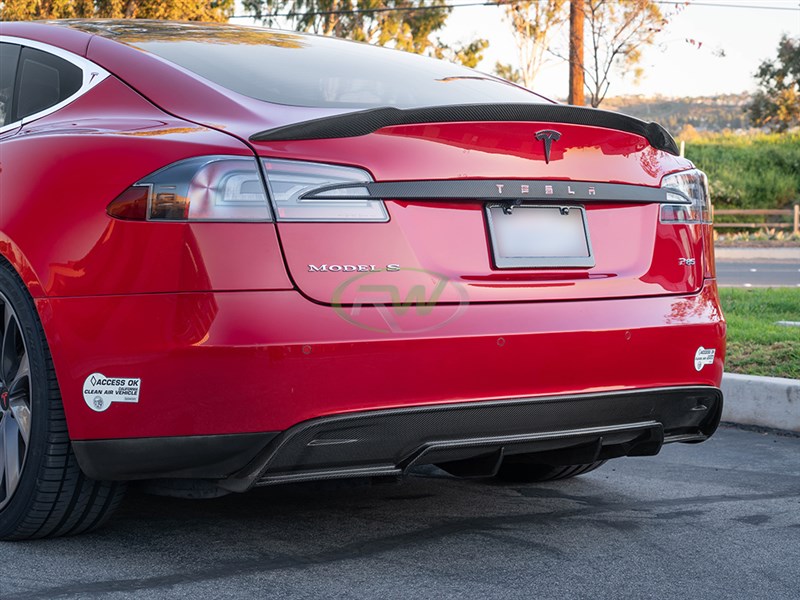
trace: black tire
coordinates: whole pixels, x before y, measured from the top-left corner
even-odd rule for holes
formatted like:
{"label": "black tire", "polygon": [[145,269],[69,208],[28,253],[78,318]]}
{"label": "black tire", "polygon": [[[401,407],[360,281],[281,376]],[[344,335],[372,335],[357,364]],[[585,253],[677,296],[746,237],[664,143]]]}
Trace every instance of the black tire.
{"label": "black tire", "polygon": [[[79,534],[95,529],[104,523],[121,502],[125,487],[123,483],[94,481],[83,474],[72,451],[58,384],[45,337],[33,301],[15,271],[6,263],[0,262],[0,540],[19,540]],[[15,351],[20,355],[12,359]]]}
{"label": "black tire", "polygon": [[503,481],[512,482],[542,482],[566,479],[587,473],[596,469],[607,461],[598,461],[586,464],[563,466],[558,466],[529,462],[525,460],[510,460],[506,459],[499,468],[496,478]]}

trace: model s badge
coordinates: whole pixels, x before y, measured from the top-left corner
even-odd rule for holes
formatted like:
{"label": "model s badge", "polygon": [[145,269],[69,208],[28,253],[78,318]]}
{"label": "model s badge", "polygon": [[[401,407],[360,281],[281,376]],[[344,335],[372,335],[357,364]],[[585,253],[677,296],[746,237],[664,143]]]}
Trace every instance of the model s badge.
{"label": "model s badge", "polygon": [[385,266],[385,268],[380,268],[375,265],[365,264],[324,264],[318,265],[308,264],[308,272],[376,272],[380,271],[395,272],[400,270],[400,265],[392,263]]}
{"label": "model s badge", "polygon": [[544,142],[546,164],[549,164],[551,147],[552,142],[560,140],[561,133],[554,130],[543,130],[536,132],[535,137],[536,139]]}

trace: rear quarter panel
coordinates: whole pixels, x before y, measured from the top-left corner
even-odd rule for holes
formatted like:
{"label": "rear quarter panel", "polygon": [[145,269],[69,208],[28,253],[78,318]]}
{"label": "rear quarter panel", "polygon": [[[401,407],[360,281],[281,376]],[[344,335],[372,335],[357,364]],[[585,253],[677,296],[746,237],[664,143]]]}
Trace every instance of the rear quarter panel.
{"label": "rear quarter panel", "polygon": [[[16,135],[2,140],[0,183],[0,252],[17,268],[33,296],[82,296],[224,289],[285,289],[289,287],[274,228],[272,223],[250,224],[156,224],[115,220],[107,215],[106,206],[124,190],[144,176],[177,160],[207,154],[252,155],[251,151],[234,137],[164,114],[113,76],[57,113],[25,125]],[[261,260],[251,260],[256,252]]]}

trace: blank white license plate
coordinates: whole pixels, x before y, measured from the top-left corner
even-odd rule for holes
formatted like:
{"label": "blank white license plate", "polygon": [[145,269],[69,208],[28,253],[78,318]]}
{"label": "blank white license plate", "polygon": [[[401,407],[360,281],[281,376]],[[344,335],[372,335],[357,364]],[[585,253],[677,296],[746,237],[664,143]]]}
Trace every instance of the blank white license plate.
{"label": "blank white license plate", "polygon": [[516,206],[509,211],[507,206],[488,204],[487,216],[495,266],[499,268],[576,267],[590,268],[595,265],[583,207],[573,206],[569,207],[528,205]]}

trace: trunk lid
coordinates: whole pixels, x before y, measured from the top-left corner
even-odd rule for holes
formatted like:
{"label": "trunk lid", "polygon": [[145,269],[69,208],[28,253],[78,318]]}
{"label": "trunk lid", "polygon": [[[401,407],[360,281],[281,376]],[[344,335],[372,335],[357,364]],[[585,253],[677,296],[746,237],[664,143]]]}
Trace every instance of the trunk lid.
{"label": "trunk lid", "polygon": [[[291,277],[306,296],[320,303],[351,306],[370,304],[404,306],[446,303],[507,302],[606,298],[689,293],[702,287],[702,225],[660,223],[659,215],[664,195],[659,185],[663,174],[691,166],[688,162],[656,149],[639,135],[592,126],[527,122],[474,122],[391,126],[363,136],[345,138],[254,142],[260,156],[353,166],[368,170],[375,182],[369,190],[383,199],[389,216],[387,222],[278,222],[278,229]],[[555,132],[546,160],[542,131]]]}

